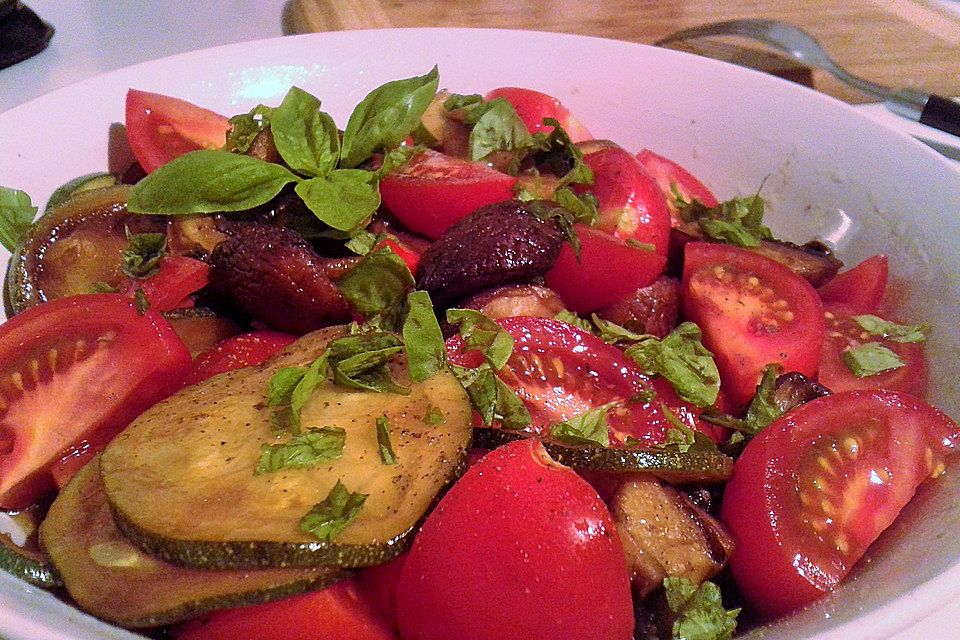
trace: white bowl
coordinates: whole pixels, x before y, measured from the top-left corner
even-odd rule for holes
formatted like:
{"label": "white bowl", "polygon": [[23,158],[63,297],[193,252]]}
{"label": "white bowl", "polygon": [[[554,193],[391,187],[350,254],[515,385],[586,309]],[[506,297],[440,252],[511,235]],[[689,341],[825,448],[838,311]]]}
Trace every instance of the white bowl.
{"label": "white bowl", "polygon": [[[788,239],[825,238],[849,265],[876,252],[888,253],[897,285],[904,290],[902,316],[931,323],[932,401],[952,415],[959,416],[960,338],[956,323],[960,315],[960,176],[946,160],[905,135],[883,128],[840,102],[785,81],[715,61],[629,43],[558,34],[491,30],[420,29],[316,34],[232,45],[181,55],[116,71],[57,91],[1,114],[0,184],[27,190],[39,204],[69,178],[106,168],[110,125],[124,120],[124,95],[129,86],[174,95],[227,114],[242,113],[259,102],[276,105],[292,83],[313,92],[342,125],[353,106],[371,89],[386,81],[423,73],[438,63],[442,86],[461,93],[483,92],[496,86],[520,85],[557,95],[597,136],[614,139],[630,150],[649,147],[686,165],[722,198],[753,193],[763,180],[774,230]],[[960,483],[955,470],[925,489],[836,594],[800,613],[763,628],[765,640],[785,638],[884,638],[941,606],[960,591],[960,537],[955,534],[960,517]],[[106,626],[49,595],[0,572],[0,635],[11,640],[133,638],[131,634]]]}

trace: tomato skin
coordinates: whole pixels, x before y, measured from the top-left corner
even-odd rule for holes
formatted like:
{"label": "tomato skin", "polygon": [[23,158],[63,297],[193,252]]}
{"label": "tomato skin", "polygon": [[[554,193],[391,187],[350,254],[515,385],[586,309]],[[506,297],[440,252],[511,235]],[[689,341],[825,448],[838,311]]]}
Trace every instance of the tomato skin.
{"label": "tomato skin", "polygon": [[[902,343],[868,334],[853,320],[853,316],[863,315],[849,307],[837,304],[827,304],[824,311],[826,334],[818,373],[819,381],[834,392],[862,389],[883,389],[908,393],[922,399],[926,395],[928,379],[928,368],[923,343]],[[849,348],[867,342],[876,342],[896,353],[906,364],[902,367],[871,376],[861,378],[854,375],[842,360],[842,352]]]}
{"label": "tomato skin", "polygon": [[390,238],[386,238],[375,246],[372,250],[372,253],[384,247],[388,247],[402,259],[410,271],[415,274],[422,255],[397,239]]}
{"label": "tomato skin", "polygon": [[576,638],[580,640],[629,640],[634,626],[629,578],[621,545],[612,517],[594,489],[573,471],[552,461],[537,441],[517,441],[494,450],[472,467],[450,490],[423,523],[403,568],[397,592],[400,630],[403,640],[492,640]]}
{"label": "tomato skin", "polygon": [[226,133],[230,126],[226,117],[183,100],[169,96],[130,88],[126,97],[125,122],[129,143],[135,157],[147,174],[173,159],[190,151],[201,149],[218,149],[225,144]]}
{"label": "tomato skin", "polygon": [[554,128],[543,124],[543,118],[551,118],[556,119],[574,142],[589,140],[592,136],[585,126],[577,119],[571,113],[558,99],[544,93],[530,89],[515,87],[501,87],[491,91],[484,97],[487,101],[502,98],[511,103],[520,118],[531,133],[543,132],[550,133]]}
{"label": "tomato skin", "polygon": [[651,283],[662,274],[666,264],[666,257],[657,252],[629,246],[608,233],[577,223],[574,228],[580,240],[581,252],[579,261],[570,244],[564,244],[554,265],[546,275],[546,285],[559,294],[568,308],[578,313],[584,314],[598,310]]}
{"label": "tomato skin", "polygon": [[797,371],[812,379],[817,372],[824,340],[823,308],[817,293],[808,282],[787,268],[758,254],[727,245],[697,242],[686,244],[681,299],[684,315],[702,328],[704,345],[713,352],[721,377],[721,386],[734,406],[743,405],[752,398],[764,367],[772,363],[781,365],[786,372]]}
{"label": "tomato skin", "polygon": [[817,290],[824,303],[834,303],[847,306],[857,314],[875,314],[882,304],[887,285],[889,270],[887,256],[877,254],[867,259],[850,269],[839,274]]}
{"label": "tomato skin", "polygon": [[218,343],[208,350],[197,356],[183,382],[184,386],[195,384],[218,374],[260,364],[280,350],[296,340],[296,336],[268,330],[261,330],[234,336]]}
{"label": "tomato skin", "polygon": [[[10,450],[0,454],[0,507],[12,509],[26,507],[54,484],[50,469],[61,457],[70,461],[73,448],[87,442],[101,447],[140,413],[179,388],[182,379],[190,365],[190,354],[168,322],[155,310],[139,315],[132,301],[118,294],[91,294],[58,299],[32,307],[0,325],[0,391],[7,406],[0,431]],[[23,391],[11,380],[22,375]],[[37,362],[36,374],[32,373],[32,362]],[[58,474],[62,483],[68,472]]]}
{"label": "tomato skin", "polygon": [[732,573],[743,594],[763,615],[773,617],[792,612],[832,591],[881,532],[888,527],[925,479],[943,470],[943,459],[956,448],[960,433],[956,423],[936,409],[908,395],[876,390],[839,393],[807,402],[770,425],[749,443],[734,466],[733,476],[726,487],[720,516],[737,541],[737,551],[731,559]]}
{"label": "tomato skin", "polygon": [[121,285],[120,292],[132,298],[138,289],[142,289],[151,309],[162,312],[194,305],[186,298],[191,294],[197,292],[209,283],[210,266],[205,262],[184,256],[167,256],[161,259],[158,273],[148,278],[141,280],[129,278]]}
{"label": "tomato skin", "polygon": [[671,222],[673,226],[678,226],[681,222],[675,202],[674,187],[682,195],[685,201],[689,202],[695,199],[708,207],[715,207],[720,203],[708,187],[686,169],[677,163],[648,149],[644,149],[635,157],[656,181],[666,198],[671,215]]}
{"label": "tomato skin", "polygon": [[516,178],[500,172],[480,163],[456,158],[427,149],[413,157],[406,165],[384,177],[379,185],[383,204],[410,230],[436,240],[455,222],[483,206],[512,199]]}
{"label": "tomato skin", "polygon": [[397,636],[362,597],[353,579],[348,578],[322,590],[264,604],[218,611],[173,627],[173,636],[179,640],[397,640]]}
{"label": "tomato skin", "polygon": [[[518,394],[530,413],[532,421],[530,430],[539,435],[545,434],[550,425],[569,419],[609,402],[622,402],[624,407],[606,414],[612,446],[622,445],[628,436],[652,445],[664,442],[671,426],[659,403],[664,404],[689,426],[718,440],[722,433],[700,418],[701,409],[681,400],[668,382],[660,378],[650,379],[620,350],[588,332],[558,320],[529,316],[517,316],[496,321],[514,340],[513,352],[505,367],[498,373],[499,377]],[[448,358],[452,363],[468,367],[478,366],[482,360],[477,352],[464,350],[464,343],[458,335],[447,340]],[[652,400],[631,402],[626,400],[652,391],[656,394]]]}
{"label": "tomato skin", "polygon": [[397,616],[397,588],[407,556],[405,552],[387,563],[359,570],[354,576],[358,588],[361,594],[367,602],[371,603],[395,631],[399,632]]}

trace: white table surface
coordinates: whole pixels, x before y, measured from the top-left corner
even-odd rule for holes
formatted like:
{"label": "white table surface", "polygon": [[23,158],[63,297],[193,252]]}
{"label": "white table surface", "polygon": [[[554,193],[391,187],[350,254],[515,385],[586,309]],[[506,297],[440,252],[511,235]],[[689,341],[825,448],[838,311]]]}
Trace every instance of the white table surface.
{"label": "white table surface", "polygon": [[[56,33],[46,50],[32,58],[0,71],[0,112],[58,88],[100,73],[177,53],[218,45],[283,35],[282,16],[286,0],[222,0],[215,2],[204,0],[26,0],[26,4],[55,27]],[[960,608],[954,607],[935,613],[889,640],[910,640],[960,637]],[[943,2],[960,13],[960,3],[950,0]]]}

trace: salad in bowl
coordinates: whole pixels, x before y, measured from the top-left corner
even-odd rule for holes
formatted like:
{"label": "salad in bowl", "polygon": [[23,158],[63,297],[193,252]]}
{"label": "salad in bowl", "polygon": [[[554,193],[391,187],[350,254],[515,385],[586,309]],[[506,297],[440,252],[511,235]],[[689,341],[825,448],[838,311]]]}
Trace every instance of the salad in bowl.
{"label": "salad in bowl", "polygon": [[367,89],[342,120],[327,112],[328,97],[291,83],[277,99],[230,110],[132,86],[124,92],[122,135],[115,135],[109,170],[63,182],[42,209],[18,184],[4,186],[2,237],[12,254],[6,277],[7,321],[0,326],[4,410],[0,503],[22,530],[3,539],[2,567],[107,623],[161,637],[190,638],[727,638],[771,622],[790,626],[829,602],[851,572],[919,492],[942,483],[960,432],[942,398],[934,324],[903,306],[911,295],[886,252],[843,252],[845,215],[779,224],[770,213],[789,186],[788,167],[771,167],[748,186],[726,194],[665,146],[622,140],[548,93],[510,84],[448,89],[436,65]]}

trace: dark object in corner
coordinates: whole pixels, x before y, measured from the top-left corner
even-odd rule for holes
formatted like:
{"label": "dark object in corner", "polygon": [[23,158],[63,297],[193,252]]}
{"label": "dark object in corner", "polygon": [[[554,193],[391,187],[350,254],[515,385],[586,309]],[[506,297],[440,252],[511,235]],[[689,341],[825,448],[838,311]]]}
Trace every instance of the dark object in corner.
{"label": "dark object in corner", "polygon": [[35,55],[45,49],[54,33],[54,28],[42,20],[31,10],[17,1],[8,1],[0,0],[0,69],[6,68]]}

